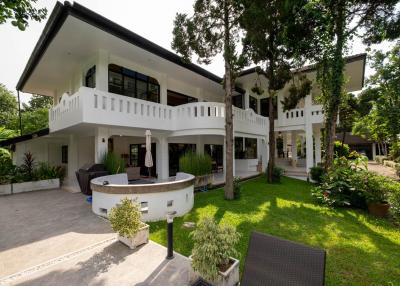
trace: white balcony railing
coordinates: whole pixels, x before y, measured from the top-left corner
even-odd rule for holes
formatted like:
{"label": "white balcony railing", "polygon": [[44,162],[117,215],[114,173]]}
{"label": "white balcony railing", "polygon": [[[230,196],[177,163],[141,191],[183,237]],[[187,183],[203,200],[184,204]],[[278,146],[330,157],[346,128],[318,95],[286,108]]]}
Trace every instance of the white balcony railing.
{"label": "white balcony railing", "polygon": [[[225,107],[223,103],[205,102],[191,103],[174,107],[119,95],[85,87],[81,87],[78,92],[71,96],[64,94],[59,104],[51,109],[49,113],[49,123],[51,131],[59,130],[82,123],[89,123],[125,127],[131,127],[175,131],[206,129],[218,129],[223,132],[225,124]],[[240,132],[259,135],[266,135],[268,131],[268,118],[258,115],[252,110],[245,110],[234,108],[234,128],[235,132]]]}
{"label": "white balcony railing", "polygon": [[305,124],[305,120],[306,112],[310,112],[310,115],[311,123],[322,123],[324,119],[322,107],[321,105],[312,105],[309,109],[301,108],[294,109],[284,112],[279,113],[278,116],[278,120],[277,122],[278,126],[283,127],[293,126]]}

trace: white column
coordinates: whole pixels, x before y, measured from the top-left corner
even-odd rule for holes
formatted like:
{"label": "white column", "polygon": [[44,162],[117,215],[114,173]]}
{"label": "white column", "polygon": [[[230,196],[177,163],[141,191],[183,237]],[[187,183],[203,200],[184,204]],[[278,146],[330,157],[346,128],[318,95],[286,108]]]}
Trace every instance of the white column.
{"label": "white column", "polygon": [[245,110],[249,108],[249,93],[246,91],[244,95],[244,108]]}
{"label": "white column", "polygon": [[202,136],[197,136],[196,145],[196,153],[199,154],[204,154],[204,144]]}
{"label": "white column", "polygon": [[109,136],[108,129],[103,127],[97,127],[95,131],[95,163],[101,163],[104,157],[104,156],[108,151],[108,140]]}
{"label": "white column", "polygon": [[376,144],[374,143],[372,143],[372,160],[375,160],[376,158]]}
{"label": "white column", "polygon": [[159,137],[156,146],[156,157],[157,163],[156,163],[158,178],[161,179],[167,179],[169,176],[169,157],[168,142],[166,137]]}
{"label": "white column", "polygon": [[287,133],[285,132],[280,133],[282,134],[283,144],[283,148],[284,156],[286,159],[287,155]]}
{"label": "white column", "polygon": [[297,135],[295,131],[292,131],[291,134],[291,146],[292,160],[293,162],[297,160],[297,145],[296,143]]}
{"label": "white column", "polygon": [[265,139],[257,139],[257,155],[259,160],[261,157],[262,167],[262,172],[264,172],[267,166],[268,158],[267,146],[266,141]]}
{"label": "white column", "polygon": [[261,105],[260,100],[261,99],[257,98],[257,114],[261,114]]}
{"label": "white column", "polygon": [[316,165],[322,162],[321,151],[321,131],[319,128],[315,131],[314,135],[315,143],[315,161]]}
{"label": "white column", "polygon": [[108,73],[109,55],[107,51],[101,49],[98,51],[98,55],[96,65],[96,89],[103,91],[108,92]]}
{"label": "white column", "polygon": [[168,87],[167,84],[168,80],[167,75],[163,74],[160,79],[160,103],[166,105],[167,105],[167,91]]}
{"label": "white column", "polygon": [[76,178],[75,171],[76,171],[82,166],[78,166],[79,150],[78,145],[78,141],[76,135],[72,134],[70,134],[68,140],[68,158],[67,171],[67,175],[64,182],[63,187],[65,189],[73,191],[78,191],[80,190],[79,185]]}
{"label": "white column", "polygon": [[304,110],[305,120],[305,124],[306,146],[306,171],[309,172],[310,168],[314,166],[313,136],[313,131],[311,119],[311,110],[312,100],[311,95],[307,95],[305,99],[305,106]]}

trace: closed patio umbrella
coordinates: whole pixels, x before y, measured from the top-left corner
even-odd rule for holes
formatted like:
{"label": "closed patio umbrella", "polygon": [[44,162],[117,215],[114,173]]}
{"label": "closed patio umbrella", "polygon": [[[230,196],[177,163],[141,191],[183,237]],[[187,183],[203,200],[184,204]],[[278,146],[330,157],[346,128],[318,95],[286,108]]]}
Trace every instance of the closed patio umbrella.
{"label": "closed patio umbrella", "polygon": [[150,178],[151,173],[150,172],[150,168],[153,167],[153,162],[151,150],[151,134],[150,130],[146,130],[145,137],[146,135],[146,149],[145,162],[145,166],[148,167],[148,172]]}

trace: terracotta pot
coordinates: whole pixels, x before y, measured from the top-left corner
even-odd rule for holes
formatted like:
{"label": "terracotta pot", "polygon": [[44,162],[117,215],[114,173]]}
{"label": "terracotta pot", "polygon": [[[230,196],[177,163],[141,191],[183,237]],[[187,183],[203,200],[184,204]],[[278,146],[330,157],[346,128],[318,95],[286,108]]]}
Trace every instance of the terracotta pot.
{"label": "terracotta pot", "polygon": [[368,207],[369,213],[375,216],[380,217],[385,217],[388,215],[390,206],[388,203],[368,203]]}

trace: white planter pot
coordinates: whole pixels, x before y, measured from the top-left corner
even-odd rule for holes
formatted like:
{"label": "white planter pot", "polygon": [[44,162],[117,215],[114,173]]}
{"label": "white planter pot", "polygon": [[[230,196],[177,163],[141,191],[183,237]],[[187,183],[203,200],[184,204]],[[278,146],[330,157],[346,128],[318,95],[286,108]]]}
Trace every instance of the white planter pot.
{"label": "white planter pot", "polygon": [[[233,286],[238,285],[239,281],[239,260],[236,259],[231,257],[230,260],[233,262],[229,268],[224,272],[219,272],[220,278],[218,281],[206,281],[215,286]],[[201,277],[201,275],[195,271],[194,271],[192,267],[190,267],[190,273],[189,275],[190,283],[194,283],[197,279]],[[189,260],[192,261],[191,257],[190,255]]]}
{"label": "white planter pot", "polygon": [[148,243],[149,239],[149,225],[145,224],[144,225],[142,228],[141,227],[134,237],[130,238],[118,235],[118,237],[119,241],[128,246],[130,249],[134,249],[140,245]]}
{"label": "white planter pot", "polygon": [[10,184],[6,184],[4,185],[0,185],[0,195],[8,195],[12,193],[12,185]]}
{"label": "white planter pot", "polygon": [[60,186],[60,181],[57,177],[57,179],[53,179],[36,181],[17,183],[13,184],[13,193],[17,193],[34,191],[41,190],[52,189],[59,188]]}

